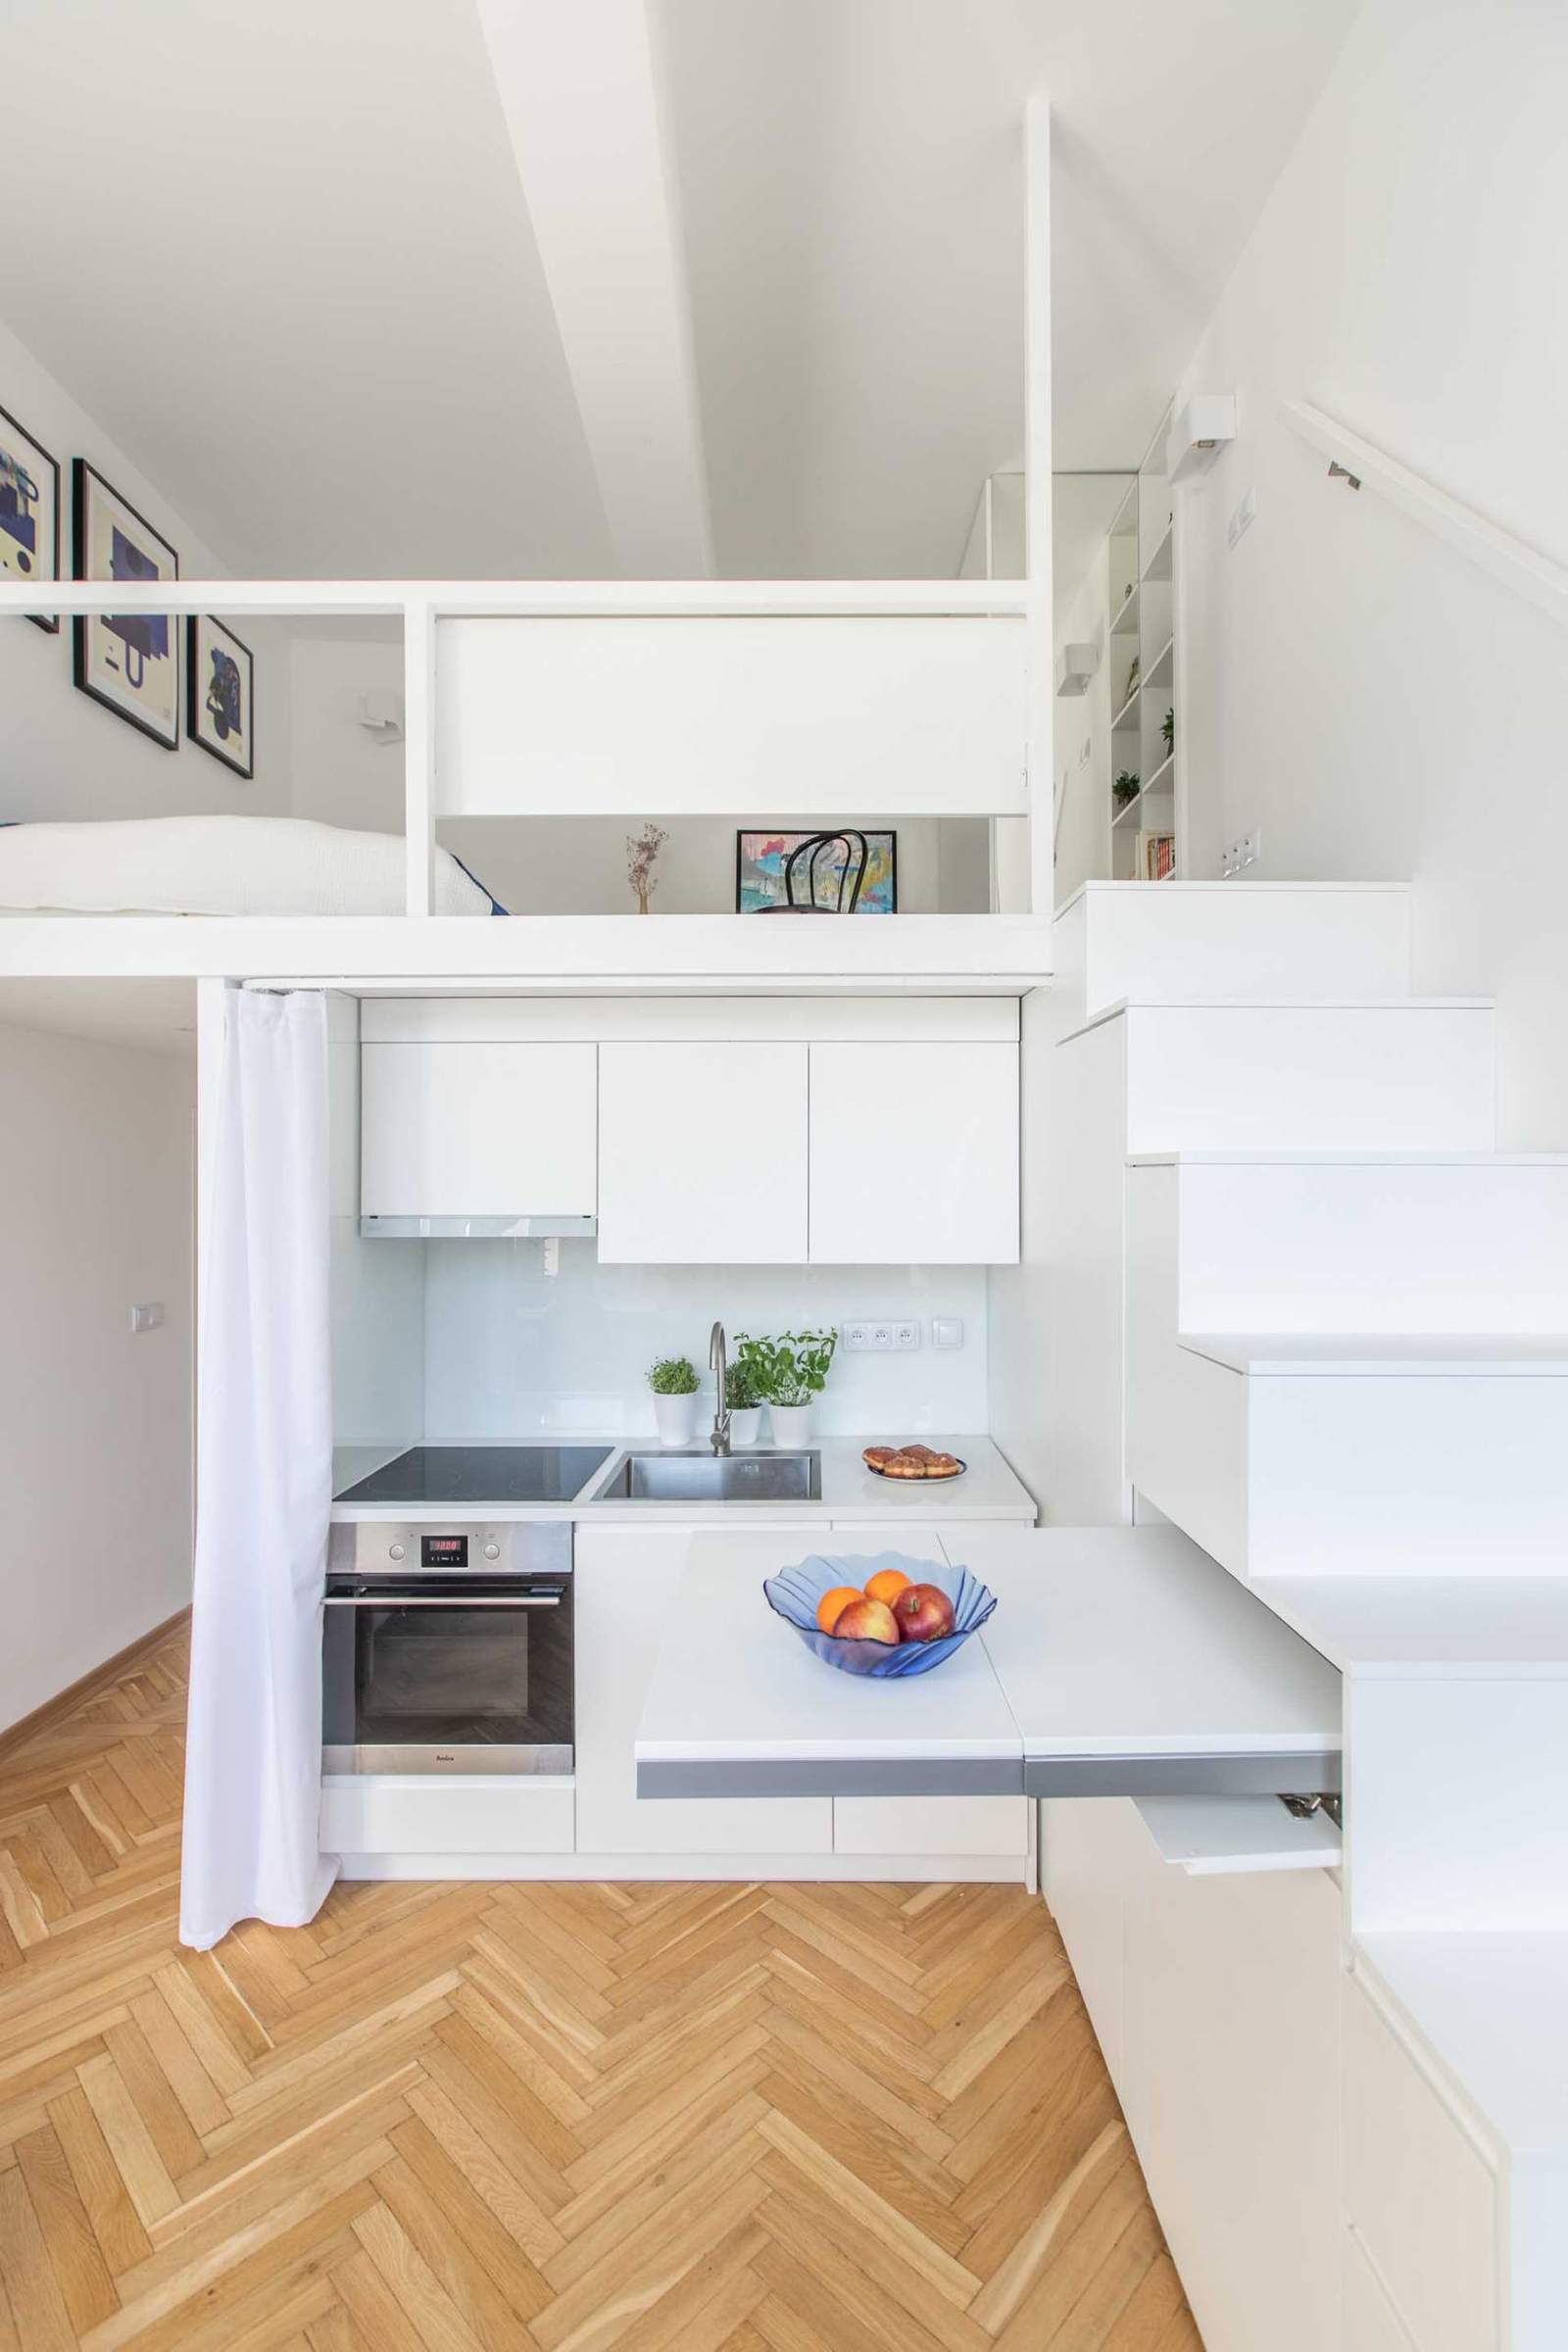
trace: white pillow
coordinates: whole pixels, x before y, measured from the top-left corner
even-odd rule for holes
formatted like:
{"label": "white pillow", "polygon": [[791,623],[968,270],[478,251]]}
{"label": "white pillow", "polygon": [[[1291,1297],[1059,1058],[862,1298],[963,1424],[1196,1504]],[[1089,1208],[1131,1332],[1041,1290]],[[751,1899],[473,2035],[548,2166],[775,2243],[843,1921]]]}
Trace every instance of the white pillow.
{"label": "white pillow", "polygon": [[[350,830],[299,818],[220,814],[157,818],[0,825],[0,909],[250,915],[402,914],[405,910],[405,845],[402,836]],[[447,852],[436,850],[435,911],[441,915],[487,915],[497,910],[489,896]]]}

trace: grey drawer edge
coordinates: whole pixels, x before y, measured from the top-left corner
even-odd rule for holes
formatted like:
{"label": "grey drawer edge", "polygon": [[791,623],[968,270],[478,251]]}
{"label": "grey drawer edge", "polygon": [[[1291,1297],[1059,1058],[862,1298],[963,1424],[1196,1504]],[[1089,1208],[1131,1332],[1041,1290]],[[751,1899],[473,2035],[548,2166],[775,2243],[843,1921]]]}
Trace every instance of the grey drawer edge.
{"label": "grey drawer edge", "polygon": [[863,1796],[1018,1794],[1026,1790],[1024,1768],[1018,1758],[923,1758],[765,1759],[639,1761],[637,1767],[638,1797],[788,1797],[821,1795]]}
{"label": "grey drawer edge", "polygon": [[1028,1757],[1024,1764],[1024,1792],[1033,1797],[1099,1797],[1166,1794],[1265,1795],[1339,1791],[1342,1785],[1343,1756],[1339,1748],[1314,1751],[1237,1753],[1202,1755],[1117,1755]]}

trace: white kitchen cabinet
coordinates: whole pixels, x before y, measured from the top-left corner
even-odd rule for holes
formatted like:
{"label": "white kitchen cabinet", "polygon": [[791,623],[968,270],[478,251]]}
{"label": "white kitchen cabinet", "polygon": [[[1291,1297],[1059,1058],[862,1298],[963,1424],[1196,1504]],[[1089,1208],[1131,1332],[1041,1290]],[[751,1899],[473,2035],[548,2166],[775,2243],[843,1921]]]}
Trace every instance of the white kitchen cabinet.
{"label": "white kitchen cabinet", "polygon": [[1019,1257],[1018,1048],[1010,1043],[879,1042],[874,1045],[817,1042],[810,1047],[809,1255],[814,1263],[872,1264],[1009,1263]]}
{"label": "white kitchen cabinet", "polygon": [[802,1042],[693,1042],[605,1043],[600,1050],[599,1259],[603,1263],[805,1263],[808,1255],[808,1047]]}
{"label": "white kitchen cabinet", "polygon": [[1193,1877],[1163,1860],[1128,1800],[1052,1800],[1042,1809],[1042,1880],[1098,2031],[1164,2230],[1209,2352],[1335,2352],[1340,2324],[1339,2014],[1343,1919],[1340,1889],[1326,1871]]}
{"label": "white kitchen cabinet", "polygon": [[361,1208],[364,1215],[447,1217],[593,1216],[596,1205],[597,1049],[592,1043],[457,1042],[367,1043],[362,1050],[362,1137]]}
{"label": "white kitchen cabinet", "polygon": [[1417,2346],[1396,2313],[1352,2230],[1344,2232],[1343,2352],[1418,2352]]}
{"label": "white kitchen cabinet", "polygon": [[364,1856],[499,1854],[525,1856],[570,1854],[574,1839],[574,1793],[572,1780],[527,1776],[372,1775],[328,1777],[323,1781],[318,1818],[321,1851]]}
{"label": "white kitchen cabinet", "polygon": [[1021,1796],[841,1797],[834,1798],[834,1851],[840,1854],[949,1857],[1022,1857],[1028,1852],[1026,1799]]}
{"label": "white kitchen cabinet", "polygon": [[1352,2232],[1374,2267],[1420,2352],[1494,2352],[1497,2344],[1496,2180],[1468,2134],[1360,1984],[1352,1976],[1345,1984],[1344,2082],[1346,2205]]}
{"label": "white kitchen cabinet", "polygon": [[833,1851],[833,1805],[830,1797],[772,1799],[649,1799],[637,1797],[634,1742],[649,1680],[680,1583],[690,1542],[689,1533],[578,1528],[575,1550],[575,1590],[577,1849],[580,1854],[796,1855],[827,1855]]}

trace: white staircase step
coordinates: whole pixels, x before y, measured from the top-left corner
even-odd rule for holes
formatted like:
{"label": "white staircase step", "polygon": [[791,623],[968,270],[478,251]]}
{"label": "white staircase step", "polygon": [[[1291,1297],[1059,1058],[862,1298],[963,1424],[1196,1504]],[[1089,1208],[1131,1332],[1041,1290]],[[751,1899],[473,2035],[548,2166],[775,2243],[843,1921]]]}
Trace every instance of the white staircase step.
{"label": "white staircase step", "polygon": [[1495,1056],[1493,1008],[1487,1000],[1409,1000],[1395,1004],[1348,1000],[1242,1004],[1215,1001],[1121,1004],[1100,1014],[1062,1041],[1067,1052],[1102,1024],[1117,1023],[1125,1101],[1125,1149],[1130,1154],[1242,1151],[1491,1151],[1494,1141]]}
{"label": "white staircase step", "polygon": [[1411,980],[1411,915],[1408,884],[1179,882],[1169,881],[1152,890],[1146,884],[1088,883],[1059,909],[1053,926],[1054,972],[1083,1018],[1124,999],[1153,1003],[1206,996],[1245,1001],[1341,994],[1395,998],[1407,994]]}
{"label": "white staircase step", "polygon": [[1128,1278],[1169,1286],[1169,1326],[1191,1335],[1239,1331],[1387,1334],[1552,1334],[1568,1331],[1568,1155],[1362,1152],[1310,1155],[1256,1152],[1142,1155],[1129,1162],[1127,1177]]}
{"label": "white staircase step", "polygon": [[1320,1334],[1177,1338],[1168,1346],[1146,1320],[1140,1327],[1129,1383],[1129,1472],[1136,1487],[1241,1577],[1561,1576],[1568,1557],[1568,1335],[1482,1339],[1421,1334],[1396,1339]]}

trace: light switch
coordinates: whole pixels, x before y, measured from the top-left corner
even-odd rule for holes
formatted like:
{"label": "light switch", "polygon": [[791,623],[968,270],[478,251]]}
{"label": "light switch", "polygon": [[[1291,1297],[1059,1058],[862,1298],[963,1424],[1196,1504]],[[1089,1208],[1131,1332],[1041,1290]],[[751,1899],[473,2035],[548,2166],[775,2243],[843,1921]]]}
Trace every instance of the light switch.
{"label": "light switch", "polygon": [[960,1349],[964,1343],[964,1328],[961,1318],[938,1317],[932,1321],[932,1340],[934,1348],[940,1349]]}
{"label": "light switch", "polygon": [[138,1335],[161,1328],[165,1321],[165,1307],[162,1301],[152,1301],[133,1305],[130,1311],[130,1325],[132,1333]]}

